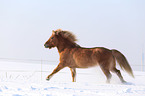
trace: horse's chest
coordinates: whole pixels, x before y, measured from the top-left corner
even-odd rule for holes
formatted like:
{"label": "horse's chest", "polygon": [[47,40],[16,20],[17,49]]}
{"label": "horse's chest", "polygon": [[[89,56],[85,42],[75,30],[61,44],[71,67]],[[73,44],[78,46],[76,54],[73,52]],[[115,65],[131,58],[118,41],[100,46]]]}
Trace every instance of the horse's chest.
{"label": "horse's chest", "polygon": [[71,68],[78,67],[77,65],[76,67],[76,63],[74,59],[72,54],[68,52],[64,52],[66,53],[62,53],[60,56],[60,62],[65,64],[67,66]]}

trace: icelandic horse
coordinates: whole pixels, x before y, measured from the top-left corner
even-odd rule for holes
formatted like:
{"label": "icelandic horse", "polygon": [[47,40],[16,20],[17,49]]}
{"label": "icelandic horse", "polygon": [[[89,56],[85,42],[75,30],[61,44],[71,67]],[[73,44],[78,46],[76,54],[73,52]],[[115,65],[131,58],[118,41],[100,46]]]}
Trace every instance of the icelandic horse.
{"label": "icelandic horse", "polygon": [[107,78],[107,83],[110,83],[110,80],[112,76],[110,72],[110,71],[116,73],[117,75],[120,79],[122,83],[124,83],[126,82],[123,78],[121,74],[120,70],[116,69],[116,61],[117,61],[121,68],[125,70],[127,73],[133,77],[134,77],[132,70],[126,58],[122,53],[117,50],[114,49],[112,50],[102,47],[89,48],[85,48],[78,45],[75,41],[77,41],[76,37],[71,32],[62,30],[60,29],[56,29],[58,30],[53,30],[51,36],[45,44],[44,43],[45,48],[49,48],[50,49],[54,47],[57,47],[59,53],[60,59],[59,59],[60,61],[58,65],[53,71],[46,79],[46,80],[50,80],[51,77],[56,73],[65,67],[69,67],[71,71],[72,77],[72,82],[75,82],[76,80],[76,68],[86,68],[91,67],[97,65],[99,65],[103,72]]}

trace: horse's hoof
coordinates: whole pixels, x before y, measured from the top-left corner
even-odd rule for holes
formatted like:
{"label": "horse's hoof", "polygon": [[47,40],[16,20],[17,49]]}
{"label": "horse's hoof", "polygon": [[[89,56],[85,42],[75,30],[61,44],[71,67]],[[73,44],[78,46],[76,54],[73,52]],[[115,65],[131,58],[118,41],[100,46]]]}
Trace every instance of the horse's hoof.
{"label": "horse's hoof", "polygon": [[48,81],[51,79],[47,78],[45,79]]}
{"label": "horse's hoof", "polygon": [[124,84],[128,83],[124,80],[121,82]]}
{"label": "horse's hoof", "polygon": [[107,80],[106,83],[109,84],[110,84],[110,80]]}

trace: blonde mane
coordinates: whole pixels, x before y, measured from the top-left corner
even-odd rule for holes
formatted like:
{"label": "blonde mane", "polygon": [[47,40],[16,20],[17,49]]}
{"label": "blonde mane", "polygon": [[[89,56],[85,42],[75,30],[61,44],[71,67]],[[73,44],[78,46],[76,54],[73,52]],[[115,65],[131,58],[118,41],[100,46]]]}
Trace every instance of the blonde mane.
{"label": "blonde mane", "polygon": [[72,42],[73,42],[77,41],[76,36],[73,34],[71,32],[59,29],[55,30],[57,31],[53,31],[57,34],[59,34],[64,38],[70,40]]}

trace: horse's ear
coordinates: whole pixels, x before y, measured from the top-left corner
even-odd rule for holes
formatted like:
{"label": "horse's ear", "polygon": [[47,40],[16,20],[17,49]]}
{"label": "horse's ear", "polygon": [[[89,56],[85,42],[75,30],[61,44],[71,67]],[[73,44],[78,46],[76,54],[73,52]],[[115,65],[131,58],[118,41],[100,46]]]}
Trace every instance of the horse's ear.
{"label": "horse's ear", "polygon": [[52,34],[57,35],[58,35],[58,32],[53,30],[52,29]]}
{"label": "horse's ear", "polygon": [[56,30],[55,35],[59,35],[59,31],[58,33]]}
{"label": "horse's ear", "polygon": [[55,34],[55,32],[56,31],[52,30],[52,34]]}

